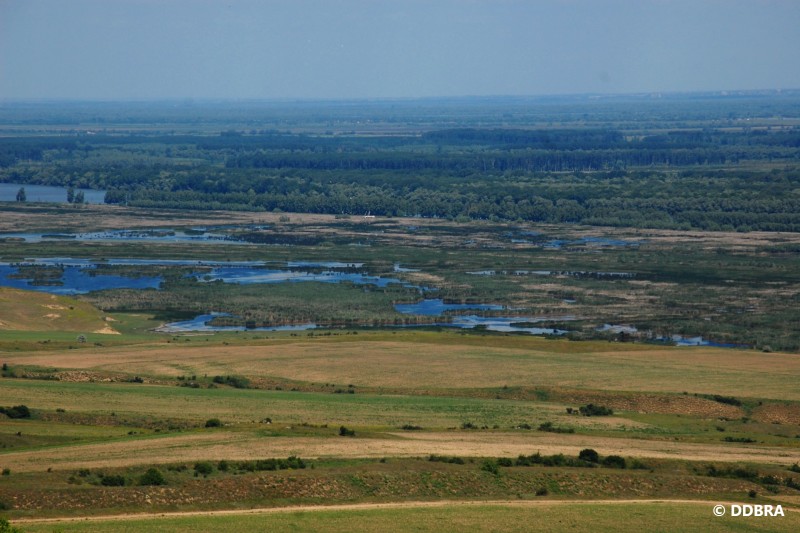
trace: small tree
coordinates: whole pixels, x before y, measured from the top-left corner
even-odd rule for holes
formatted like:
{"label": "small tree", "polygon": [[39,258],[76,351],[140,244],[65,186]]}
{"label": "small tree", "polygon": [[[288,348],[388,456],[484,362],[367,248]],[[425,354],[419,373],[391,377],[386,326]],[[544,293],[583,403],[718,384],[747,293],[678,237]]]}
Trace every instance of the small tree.
{"label": "small tree", "polygon": [[16,196],[16,201],[19,202],[25,202],[27,198],[26,194],[25,189],[24,187],[21,187],[17,193]]}
{"label": "small tree", "polygon": [[144,486],[158,486],[167,484],[165,479],[162,474],[158,469],[154,468],[149,468],[139,479],[139,485]]}
{"label": "small tree", "polygon": [[196,473],[205,477],[209,475],[213,472],[213,465],[209,462],[203,461],[205,462],[199,462],[195,464],[194,469]]}
{"label": "small tree", "polygon": [[0,518],[0,533],[22,533],[22,530],[12,526],[5,518]]}
{"label": "small tree", "polygon": [[78,191],[75,195],[74,199],[74,203],[77,204],[83,204],[85,201],[84,191]]}
{"label": "small tree", "polygon": [[599,463],[599,454],[595,450],[591,449],[584,449],[579,452],[578,458],[581,460],[593,463]]}
{"label": "small tree", "polygon": [[70,186],[67,190],[67,202],[69,203],[73,203],[75,199],[75,191],[74,187]]}

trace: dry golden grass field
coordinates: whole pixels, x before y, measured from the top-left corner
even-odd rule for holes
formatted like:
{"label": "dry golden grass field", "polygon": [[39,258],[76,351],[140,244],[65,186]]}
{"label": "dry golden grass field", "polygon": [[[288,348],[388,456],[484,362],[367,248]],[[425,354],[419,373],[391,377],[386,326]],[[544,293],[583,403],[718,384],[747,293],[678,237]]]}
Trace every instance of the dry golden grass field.
{"label": "dry golden grass field", "polygon": [[201,342],[113,348],[96,347],[52,353],[8,354],[5,361],[14,364],[159,376],[238,374],[254,378],[279,378],[317,384],[328,383],[392,389],[448,389],[502,387],[523,387],[566,388],[619,391],[721,394],[769,399],[800,400],[796,379],[800,372],[800,355],[700,347],[667,347],[601,342],[565,342],[526,337],[472,337],[450,333],[399,332],[391,333],[362,334],[357,337],[323,337],[250,342],[245,345],[207,345]]}

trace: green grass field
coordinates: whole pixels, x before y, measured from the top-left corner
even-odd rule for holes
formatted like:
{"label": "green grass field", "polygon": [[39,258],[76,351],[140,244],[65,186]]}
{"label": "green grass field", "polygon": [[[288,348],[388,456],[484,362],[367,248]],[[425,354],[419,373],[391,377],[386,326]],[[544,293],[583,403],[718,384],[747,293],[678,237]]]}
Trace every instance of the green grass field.
{"label": "green grass field", "polygon": [[358,532],[413,531],[439,532],[482,531],[524,532],[535,531],[592,533],[598,531],[637,532],[674,532],[678,523],[682,532],[742,532],[747,531],[788,532],[800,529],[800,513],[788,511],[786,517],[715,517],[712,511],[713,503],[567,503],[524,505],[458,505],[429,508],[365,509],[297,511],[291,510],[261,514],[243,514],[176,517],[156,517],[145,519],[103,520],[87,522],[58,522],[54,524],[24,523],[24,532],[61,532],[112,533],[158,529],[165,532],[222,531],[230,532],[271,531],[305,531],[332,532],[345,530]]}

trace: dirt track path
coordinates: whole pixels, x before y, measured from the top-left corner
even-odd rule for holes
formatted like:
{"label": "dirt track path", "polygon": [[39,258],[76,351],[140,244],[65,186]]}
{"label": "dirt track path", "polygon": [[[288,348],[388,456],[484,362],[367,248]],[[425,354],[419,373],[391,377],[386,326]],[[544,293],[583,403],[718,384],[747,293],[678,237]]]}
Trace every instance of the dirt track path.
{"label": "dirt track path", "polygon": [[[521,501],[517,500],[435,501],[390,502],[386,503],[365,503],[334,505],[307,505],[284,507],[274,507],[247,509],[173,512],[169,513],[135,513],[107,515],[54,518],[22,518],[14,520],[14,524],[37,523],[53,523],[99,521],[115,521],[203,516],[248,515],[297,512],[349,511],[362,510],[403,509],[456,507],[498,506],[517,507],[544,507],[569,505],[659,504],[707,505],[710,511],[714,505],[721,504],[740,503],[702,500],[680,499],[603,499],[599,500],[553,500]],[[785,510],[796,512],[800,510],[786,506]]]}

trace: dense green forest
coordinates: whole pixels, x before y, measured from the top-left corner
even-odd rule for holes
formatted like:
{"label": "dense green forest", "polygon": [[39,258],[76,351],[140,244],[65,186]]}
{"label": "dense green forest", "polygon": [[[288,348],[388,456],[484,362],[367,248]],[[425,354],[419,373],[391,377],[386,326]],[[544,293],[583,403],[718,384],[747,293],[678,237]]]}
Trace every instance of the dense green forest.
{"label": "dense green forest", "polygon": [[73,186],[107,190],[106,203],[158,208],[256,210],[577,223],[618,226],[720,230],[800,231],[800,94],[754,94],[729,98],[705,96],[599,101],[568,99],[549,101],[477,100],[365,103],[269,104],[232,107],[225,116],[223,104],[179,108],[111,105],[11,106],[0,107],[0,120],[5,127],[0,142],[0,180],[13,183]]}

